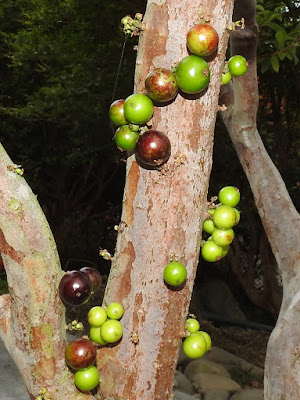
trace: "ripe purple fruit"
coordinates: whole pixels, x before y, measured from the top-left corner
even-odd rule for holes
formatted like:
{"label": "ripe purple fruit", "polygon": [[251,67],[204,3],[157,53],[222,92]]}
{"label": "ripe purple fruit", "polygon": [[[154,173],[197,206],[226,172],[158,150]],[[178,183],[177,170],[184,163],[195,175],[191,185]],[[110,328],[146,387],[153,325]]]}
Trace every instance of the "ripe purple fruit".
{"label": "ripe purple fruit", "polygon": [[142,167],[154,168],[158,167],[164,163],[169,159],[171,152],[171,144],[169,138],[163,133],[159,131],[153,130],[149,130],[140,135],[139,139],[135,148],[135,153],[136,159]]}
{"label": "ripe purple fruit", "polygon": [[157,68],[152,72],[147,75],[145,82],[145,87],[147,91],[148,96],[154,101],[161,102],[166,102],[171,100],[177,95],[178,91],[175,75],[170,70],[163,68]]}
{"label": "ripe purple fruit", "polygon": [[102,279],[101,275],[97,269],[92,267],[83,267],[79,270],[82,272],[83,272],[88,275],[92,283],[92,292],[95,293],[100,289],[102,283]]}
{"label": "ripe purple fruit", "polygon": [[59,292],[61,300],[66,304],[73,306],[78,306],[83,304],[87,302],[91,296],[92,290],[92,283],[88,275],[81,271],[70,271],[65,274],[62,278],[59,285]]}

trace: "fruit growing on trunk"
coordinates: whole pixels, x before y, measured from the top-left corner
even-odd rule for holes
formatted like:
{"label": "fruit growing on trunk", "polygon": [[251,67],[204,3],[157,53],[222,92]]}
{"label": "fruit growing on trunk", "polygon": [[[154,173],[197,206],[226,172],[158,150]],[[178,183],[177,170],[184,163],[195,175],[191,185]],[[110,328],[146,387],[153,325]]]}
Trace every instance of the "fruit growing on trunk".
{"label": "fruit growing on trunk", "polygon": [[245,58],[243,56],[239,55],[234,55],[229,59],[228,64],[229,72],[234,76],[240,76],[245,74],[247,70],[247,62]]}
{"label": "fruit growing on trunk", "polygon": [[66,362],[70,368],[77,370],[89,367],[95,363],[97,353],[96,348],[92,342],[87,339],[81,338],[80,339],[76,339],[72,341],[66,346],[65,353],[65,358]]}
{"label": "fruit growing on trunk", "polygon": [[192,334],[185,339],[183,343],[183,350],[186,355],[190,358],[194,359],[202,357],[206,352],[207,350],[207,344],[206,340],[203,335],[199,334],[197,332]]}
{"label": "fruit growing on trunk", "polygon": [[212,220],[210,219],[208,219],[203,222],[203,230],[208,233],[211,234],[215,228],[215,226]]}
{"label": "fruit growing on trunk", "polygon": [[227,229],[231,228],[236,224],[236,220],[237,218],[236,213],[233,208],[227,205],[222,205],[216,209],[214,214],[213,217],[213,221],[216,226],[220,229]]}
{"label": "fruit growing on trunk", "polygon": [[123,308],[122,304],[118,303],[119,302],[115,302],[108,305],[106,310],[108,318],[113,319],[119,319],[123,316],[124,312],[124,308]]}
{"label": "fruit growing on trunk", "polygon": [[166,265],[163,276],[166,283],[171,286],[181,286],[186,280],[187,274],[186,267],[182,264],[178,262],[174,261],[173,261]]}
{"label": "fruit growing on trunk", "polygon": [[176,68],[175,75],[178,87],[184,92],[188,94],[194,94],[200,92],[208,86],[210,78],[210,72],[209,67],[206,61],[201,57],[195,55],[191,55],[182,59],[179,63]]}
{"label": "fruit growing on trunk", "polygon": [[101,334],[101,328],[96,326],[91,326],[89,334],[90,339],[98,344],[102,346],[104,346],[108,343],[102,339]]}
{"label": "fruit growing on trunk", "polygon": [[198,56],[207,56],[213,54],[217,49],[219,41],[219,37],[217,32],[211,25],[205,24],[197,24],[190,29],[187,34],[187,46],[190,52]]}
{"label": "fruit growing on trunk", "polygon": [[223,72],[221,76],[221,81],[222,85],[225,85],[229,83],[232,78],[232,76],[228,70],[227,72]]}
{"label": "fruit growing on trunk", "polygon": [[196,333],[200,329],[200,325],[198,321],[194,318],[188,318],[186,322],[186,328],[188,332],[192,333]]}
{"label": "fruit growing on trunk", "polygon": [[95,293],[100,289],[102,283],[102,279],[101,275],[97,269],[92,267],[83,267],[79,270],[82,272],[83,272],[88,275],[92,283],[92,292]]}
{"label": "fruit growing on trunk", "polygon": [[169,158],[171,153],[171,144],[169,138],[163,133],[159,131],[153,130],[148,130],[140,136],[136,146],[135,151],[136,160],[143,166],[151,168],[155,168],[161,165],[166,162]]}
{"label": "fruit growing on trunk", "polygon": [[59,292],[61,300],[66,304],[73,306],[78,306],[86,303],[89,299],[92,293],[92,283],[88,275],[81,271],[70,271],[65,274],[62,278],[59,285]]}
{"label": "fruit growing on trunk", "polygon": [[114,343],[118,341],[122,337],[123,333],[123,328],[121,323],[117,320],[108,320],[101,326],[100,331],[101,338],[106,342],[109,343]]}
{"label": "fruit growing on trunk", "polygon": [[147,91],[147,95],[154,101],[161,102],[166,102],[172,100],[176,96],[178,92],[178,88],[175,76],[172,71],[164,68],[157,68],[152,72],[147,75],[145,82],[145,87]]}
{"label": "fruit growing on trunk", "polygon": [[112,122],[113,122],[117,125],[121,126],[122,125],[128,124],[128,121],[125,119],[124,114],[124,107],[125,99],[121,99],[114,101],[111,105],[109,109],[109,116]]}
{"label": "fruit growing on trunk", "polygon": [[218,195],[218,198],[221,204],[222,203],[223,205],[227,205],[233,207],[234,207],[239,203],[240,199],[240,194],[239,189],[233,186],[224,186],[220,191]]}
{"label": "fruit growing on trunk", "polygon": [[153,113],[153,109],[154,107],[151,99],[147,96],[143,94],[133,94],[126,98],[124,105],[124,115],[126,119],[130,122],[134,124],[140,125],[146,123],[151,117]]}
{"label": "fruit growing on trunk", "polygon": [[88,322],[91,326],[100,327],[107,319],[107,313],[103,307],[99,306],[93,306],[89,311],[87,316]]}
{"label": "fruit growing on trunk", "polygon": [[201,249],[201,254],[204,259],[209,262],[214,262],[218,261],[222,258],[223,254],[223,250],[221,246],[216,245],[213,241],[214,240],[207,240],[203,245]]}
{"label": "fruit growing on trunk", "polygon": [[79,390],[86,392],[86,391],[90,391],[95,388],[98,384],[100,379],[98,369],[94,366],[93,365],[89,367],[88,368],[77,371],[74,376],[74,380],[75,384]]}
{"label": "fruit growing on trunk", "polygon": [[234,232],[231,228],[227,229],[219,229],[217,228],[213,230],[212,235],[212,240],[218,245],[224,247],[222,246],[226,246],[232,243],[234,236]]}
{"label": "fruit growing on trunk", "polygon": [[116,144],[121,150],[128,151],[134,150],[135,147],[139,137],[139,133],[135,132],[130,129],[129,125],[123,125],[116,130],[114,138]]}

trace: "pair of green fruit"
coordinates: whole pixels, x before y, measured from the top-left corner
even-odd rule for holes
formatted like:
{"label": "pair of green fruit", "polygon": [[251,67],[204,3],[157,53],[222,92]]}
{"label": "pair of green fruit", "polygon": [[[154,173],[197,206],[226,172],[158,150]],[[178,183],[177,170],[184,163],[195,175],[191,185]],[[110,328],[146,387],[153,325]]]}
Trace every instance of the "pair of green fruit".
{"label": "pair of green fruit", "polygon": [[232,242],[234,238],[234,232],[232,228],[240,221],[240,212],[234,207],[240,202],[240,194],[238,188],[231,186],[226,186],[220,190],[218,197],[221,204],[218,208],[208,210],[210,217],[203,222],[203,230],[211,235],[206,242],[202,245],[201,254],[206,261],[213,262],[217,261],[224,257],[229,252],[229,246]]}
{"label": "pair of green fruit", "polygon": [[211,349],[211,339],[208,333],[204,331],[200,331],[200,325],[198,321],[194,318],[189,318],[186,322],[186,329],[188,333],[186,337],[183,342],[183,350],[186,355],[190,358],[195,359],[202,357],[207,351]]}

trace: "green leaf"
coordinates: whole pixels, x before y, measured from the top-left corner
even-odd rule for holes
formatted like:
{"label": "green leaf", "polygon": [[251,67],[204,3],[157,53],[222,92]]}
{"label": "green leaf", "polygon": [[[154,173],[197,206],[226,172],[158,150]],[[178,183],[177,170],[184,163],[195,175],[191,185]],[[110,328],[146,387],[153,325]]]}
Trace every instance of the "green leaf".
{"label": "green leaf", "polygon": [[267,25],[271,28],[277,32],[279,31],[283,31],[285,34],[285,32],[284,28],[280,25],[274,22],[269,21]]}
{"label": "green leaf", "polygon": [[279,71],[279,60],[277,56],[276,55],[272,55],[271,58],[271,64],[274,71],[277,72]]}
{"label": "green leaf", "polygon": [[270,59],[268,58],[266,58],[262,61],[261,66],[261,72],[264,73],[270,69]]}
{"label": "green leaf", "polygon": [[287,36],[285,31],[283,30],[285,29],[281,30],[280,30],[276,32],[275,37],[278,43],[281,44],[286,40],[286,36]]}

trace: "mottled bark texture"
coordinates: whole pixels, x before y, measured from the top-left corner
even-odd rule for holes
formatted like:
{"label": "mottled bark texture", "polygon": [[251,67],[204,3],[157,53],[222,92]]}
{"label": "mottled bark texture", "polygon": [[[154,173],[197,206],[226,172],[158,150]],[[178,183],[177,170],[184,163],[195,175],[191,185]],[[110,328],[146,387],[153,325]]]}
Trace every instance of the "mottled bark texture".
{"label": "mottled bark texture", "polygon": [[[135,92],[144,92],[144,79],[148,73],[158,67],[170,68],[188,55],[186,47],[186,33],[198,18],[199,11],[210,16],[212,24],[220,35],[219,51],[210,60],[211,78],[209,88],[198,96],[179,96],[167,106],[154,108],[153,128],[168,134],[172,145],[172,155],[161,171],[143,169],[136,162],[133,155],[127,161],[127,171],[122,214],[116,248],[105,296],[104,303],[119,301],[126,307],[122,320],[125,335],[116,347],[99,349],[98,360],[102,378],[101,389],[104,397],[135,400],[166,400],[171,398],[174,372],[180,343],[185,333],[185,323],[198,261],[201,236],[201,227],[206,205],[208,185],[212,162],[213,137],[220,85],[220,80],[228,38],[227,27],[232,20],[233,0],[207,0],[200,3],[181,0],[149,1],[144,19],[145,29],[140,39],[136,67]],[[188,275],[186,285],[180,290],[171,290],[163,283],[163,268],[173,257],[187,266]]]}
{"label": "mottled bark texture", "polygon": [[93,396],[81,394],[76,389],[73,382],[73,376],[66,366],[64,358],[64,352],[66,341],[64,307],[59,298],[57,288],[62,274],[54,240],[47,222],[35,196],[27,184],[24,178],[16,173],[14,165],[0,143],[0,250],[5,266],[9,288],[9,295],[0,295],[0,335],[7,349],[17,366],[31,398],[35,400],[41,388],[46,388],[52,400],[91,400]]}
{"label": "mottled bark texture", "polygon": [[258,105],[258,95],[256,65],[256,51],[258,32],[255,20],[255,1],[237,0],[235,4],[234,21],[244,16],[247,29],[234,32],[231,37],[231,54],[243,54],[249,62],[249,67],[247,73],[241,77],[234,78],[232,86],[225,87],[220,100],[229,107],[222,115],[240,160],[251,186],[259,213],[281,273],[283,288],[283,299],[280,312],[276,326],[270,337],[267,351],[265,375],[265,400],[284,400],[300,398],[300,367],[299,363],[300,351],[300,333],[299,329],[300,311],[300,264],[299,249],[300,221],[299,216],[291,200],[281,176],[268,155],[257,130],[256,123],[256,113]]}

